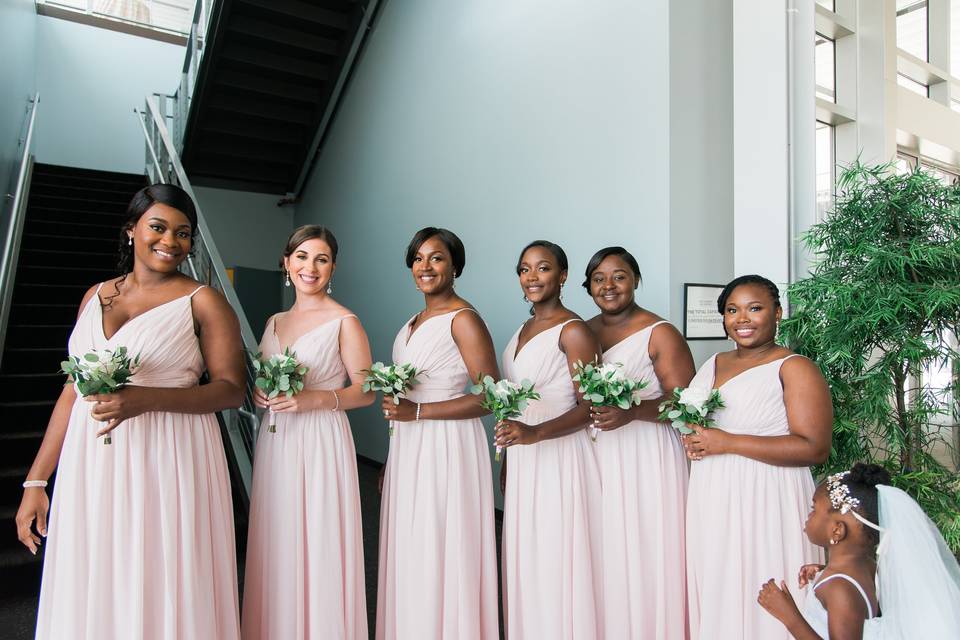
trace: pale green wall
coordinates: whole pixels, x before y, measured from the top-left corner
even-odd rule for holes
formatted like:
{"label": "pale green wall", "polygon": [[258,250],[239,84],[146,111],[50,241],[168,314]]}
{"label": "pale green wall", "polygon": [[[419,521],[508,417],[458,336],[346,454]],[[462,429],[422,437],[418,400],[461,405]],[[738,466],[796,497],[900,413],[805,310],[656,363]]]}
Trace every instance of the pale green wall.
{"label": "pale green wall", "polygon": [[[590,3],[569,1],[451,2],[444,0],[393,0],[385,6],[297,210],[296,223],[324,223],[334,230],[341,244],[334,294],[360,316],[371,338],[375,358],[388,359],[396,330],[423,305],[403,264],[403,251],[413,232],[424,225],[447,226],[459,234],[467,247],[467,265],[457,290],[476,305],[490,327],[499,352],[527,314],[513,269],[519,249],[530,240],[544,237],[565,247],[572,265],[566,300],[576,312],[592,316],[595,307],[579,286],[587,259],[598,247],[621,243],[637,253],[646,281],[639,302],[662,315],[669,312],[669,102],[667,1]],[[350,415],[359,453],[383,461],[387,447],[387,430],[375,407]]]}
{"label": "pale green wall", "polygon": [[178,87],[185,47],[55,18],[40,16],[37,20],[37,85],[41,95],[42,112],[38,112],[39,125],[35,151],[39,162],[102,170],[142,173],[145,165],[145,144],[143,134],[132,111],[136,107],[143,108],[145,96],[154,92],[172,92]]}
{"label": "pale green wall", "polygon": [[[19,160],[19,140],[23,132],[28,98],[32,97],[36,90],[36,28],[37,18],[34,1],[30,0],[3,0],[0,4],[0,72],[0,160],[0,188],[4,194],[11,192]],[[6,216],[10,203],[5,198],[0,206],[0,212]]]}

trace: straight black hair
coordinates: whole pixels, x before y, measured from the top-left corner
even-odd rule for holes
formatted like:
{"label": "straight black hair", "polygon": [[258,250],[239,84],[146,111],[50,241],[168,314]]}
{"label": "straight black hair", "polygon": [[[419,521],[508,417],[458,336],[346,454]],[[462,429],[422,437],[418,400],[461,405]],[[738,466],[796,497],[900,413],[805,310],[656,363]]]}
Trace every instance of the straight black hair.
{"label": "straight black hair", "polygon": [[551,252],[555,258],[561,271],[568,271],[568,259],[563,249],[558,245],[549,241],[543,240],[535,240],[524,247],[519,255],[517,264],[515,268],[516,272],[519,276],[521,263],[524,255],[529,249],[536,247],[541,247],[545,248]]}
{"label": "straight black hair", "polygon": [[412,268],[415,257],[422,244],[429,239],[435,237],[441,240],[451,254],[454,270],[454,276],[459,278],[465,266],[465,251],[463,243],[457,235],[451,231],[444,228],[426,227],[416,232],[406,249],[405,262],[407,268]]}
{"label": "straight black hair", "polygon": [[585,279],[581,285],[590,293],[590,280],[593,273],[599,266],[603,260],[610,256],[617,256],[624,260],[632,270],[638,283],[642,283],[642,277],[638,263],[634,256],[624,248],[620,246],[610,246],[599,250],[592,256],[585,270]]}

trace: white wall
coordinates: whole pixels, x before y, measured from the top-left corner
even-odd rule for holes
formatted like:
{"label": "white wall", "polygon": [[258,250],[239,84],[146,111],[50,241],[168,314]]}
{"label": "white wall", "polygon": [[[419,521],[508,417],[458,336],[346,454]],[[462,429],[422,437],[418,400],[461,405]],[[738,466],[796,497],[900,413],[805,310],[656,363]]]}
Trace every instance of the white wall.
{"label": "white wall", "polygon": [[[30,0],[3,0],[0,4],[0,72],[0,169],[0,188],[4,194],[12,191],[12,182],[15,178],[19,156],[18,142],[24,125],[27,101],[36,92],[36,28],[37,18],[34,2]],[[0,213],[6,214],[10,203],[4,200],[0,207]]]}
{"label": "white wall", "polygon": [[[335,282],[336,295],[360,316],[371,338],[375,358],[388,359],[396,330],[423,305],[402,262],[406,244],[416,229],[429,225],[449,227],[462,237],[467,249],[467,265],[457,290],[476,305],[490,327],[499,351],[528,314],[513,270],[520,249],[529,241],[545,237],[566,248],[572,266],[565,301],[582,316],[594,315],[595,307],[579,285],[586,262],[596,249],[618,243],[636,252],[645,280],[640,303],[661,315],[669,312],[669,104],[667,0],[609,2],[603,6],[570,0],[554,1],[448,2],[444,0],[414,0],[386,3],[297,211],[296,223],[324,223],[334,230],[342,247]],[[386,428],[375,409],[351,415],[359,453],[383,460],[387,444]]]}
{"label": "white wall", "polygon": [[[724,284],[733,278],[733,111],[732,0],[703,0],[699,2],[672,2],[670,10],[670,317],[680,330],[683,325],[683,283]],[[730,344],[724,340],[698,341],[688,342],[698,367],[716,351],[728,349]]]}
{"label": "white wall", "polygon": [[294,210],[293,206],[276,207],[280,196],[274,195],[236,191],[194,186],[194,192],[225,265],[229,267],[239,266],[269,270],[279,270],[278,262],[287,239],[293,228]]}
{"label": "white wall", "polygon": [[177,87],[185,51],[184,47],[54,18],[37,17],[37,82],[43,108],[37,139],[36,155],[39,162],[103,170],[142,173],[144,168],[145,150],[143,134],[133,115],[134,107],[143,107],[144,97],[152,92],[171,92]]}

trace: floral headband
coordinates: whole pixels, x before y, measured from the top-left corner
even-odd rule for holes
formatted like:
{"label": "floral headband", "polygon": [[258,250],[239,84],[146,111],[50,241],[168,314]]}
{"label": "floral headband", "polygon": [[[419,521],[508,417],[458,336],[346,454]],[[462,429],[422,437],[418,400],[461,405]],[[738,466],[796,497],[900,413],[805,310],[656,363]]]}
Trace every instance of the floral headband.
{"label": "floral headband", "polygon": [[860,507],[860,500],[852,496],[848,486],[843,480],[851,472],[848,470],[828,476],[826,482],[828,496],[830,500],[832,508],[839,511],[843,514],[851,513],[855,518],[865,525],[879,531],[883,531],[880,527],[867,519],[854,510]]}

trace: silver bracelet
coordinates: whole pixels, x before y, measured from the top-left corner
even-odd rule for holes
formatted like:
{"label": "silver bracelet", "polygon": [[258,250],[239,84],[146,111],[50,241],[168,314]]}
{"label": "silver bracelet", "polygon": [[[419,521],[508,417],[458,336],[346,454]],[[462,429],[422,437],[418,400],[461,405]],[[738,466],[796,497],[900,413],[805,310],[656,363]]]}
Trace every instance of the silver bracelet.
{"label": "silver bracelet", "polygon": [[335,390],[331,390],[335,398],[336,403],[334,408],[331,410],[335,412],[335,411],[339,410],[339,406],[340,402],[339,397],[336,391]]}
{"label": "silver bracelet", "polygon": [[45,480],[27,480],[22,483],[23,488],[32,488],[36,487],[40,488],[44,488],[48,486],[48,482]]}
{"label": "silver bracelet", "polygon": [[421,403],[417,402],[415,421],[419,422],[420,420],[421,407]]}

